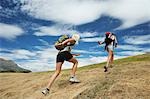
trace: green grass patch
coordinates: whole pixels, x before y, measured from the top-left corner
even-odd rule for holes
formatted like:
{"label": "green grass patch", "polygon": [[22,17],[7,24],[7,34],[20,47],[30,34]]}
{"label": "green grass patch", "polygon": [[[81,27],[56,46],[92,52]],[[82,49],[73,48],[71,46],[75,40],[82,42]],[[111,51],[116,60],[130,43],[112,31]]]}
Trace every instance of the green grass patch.
{"label": "green grass patch", "polygon": [[114,61],[115,64],[121,64],[126,62],[130,62],[143,61],[150,61],[150,54],[145,54],[141,55],[133,56],[129,57],[120,59]]}

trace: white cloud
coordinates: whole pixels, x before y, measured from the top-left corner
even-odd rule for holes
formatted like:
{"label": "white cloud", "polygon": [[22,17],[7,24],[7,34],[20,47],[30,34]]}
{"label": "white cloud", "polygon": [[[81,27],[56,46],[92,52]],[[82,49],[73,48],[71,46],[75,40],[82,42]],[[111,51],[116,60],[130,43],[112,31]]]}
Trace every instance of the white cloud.
{"label": "white cloud", "polygon": [[100,57],[102,56],[98,57],[91,57],[90,60],[92,63],[98,63],[103,62],[107,60],[107,57],[106,56]]}
{"label": "white cloud", "polygon": [[22,5],[22,10],[27,12],[31,15],[37,18],[54,21],[59,23],[68,24],[79,25],[87,23],[92,22],[99,18],[103,15],[107,15],[121,20],[123,23],[118,29],[128,28],[142,23],[150,21],[150,13],[149,8],[150,0],[22,0],[22,2],[25,2],[23,6]]}
{"label": "white cloud", "polygon": [[124,41],[129,44],[137,44],[135,45],[142,44],[150,44],[150,35],[144,35],[140,36],[136,35],[138,36],[128,36],[124,37]]}
{"label": "white cloud", "polygon": [[83,54],[94,54],[99,55],[97,54],[102,54],[104,52],[98,51],[93,51],[81,50],[72,50],[73,53],[78,53],[82,55]]}
{"label": "white cloud", "polygon": [[[54,47],[51,47],[47,48],[41,48],[40,50],[36,51],[31,51],[23,49],[7,50],[9,49],[0,49],[1,52],[2,50],[1,54],[0,58],[1,57],[5,59],[14,60],[18,65],[19,63],[21,67],[32,70],[33,71],[41,71],[48,70],[48,68],[50,69],[54,69],[55,65],[56,56],[58,52]],[[7,53],[3,53],[4,50],[4,52],[6,51]],[[21,60],[20,59],[24,61],[19,61],[17,60]]]}
{"label": "white cloud", "polygon": [[[38,71],[44,71],[53,70],[55,69],[56,61],[56,56],[58,52],[55,48],[51,47],[52,48],[46,48],[36,51],[31,51],[23,49],[10,50],[6,49],[0,49],[1,52],[6,51],[10,53],[1,53],[1,55],[0,57],[8,59],[13,60],[18,64],[19,64],[19,66],[24,68],[29,69],[35,72]],[[98,57],[94,56],[90,56],[85,58],[77,57],[77,59],[79,62],[79,67],[87,65],[94,64],[102,62],[105,62],[107,60],[107,56],[100,56]],[[138,55],[138,54],[142,54],[145,52],[131,51],[125,51],[121,52],[117,52],[117,55],[115,53],[115,59],[122,58],[129,56]],[[81,55],[86,53],[94,55],[93,54],[99,55],[97,54],[101,53],[100,54],[103,52],[90,52],[83,50],[74,50],[73,52],[81,53]],[[72,64],[67,62],[65,62],[62,67],[64,69],[68,68],[72,68]],[[18,59],[22,59],[24,61],[17,61]],[[119,55],[121,55],[122,56],[117,56]]]}
{"label": "white cloud", "polygon": [[91,38],[86,38],[80,39],[84,42],[95,42],[100,41],[104,41],[104,37],[95,37]]}
{"label": "white cloud", "polygon": [[35,29],[39,31],[37,32],[35,32],[34,35],[39,36],[58,36],[66,34],[71,36],[71,35],[76,33],[80,35],[80,37],[84,38],[87,37],[93,37],[98,35],[98,33],[96,32],[81,32],[74,30],[70,27],[73,27],[69,25],[68,26],[64,25],[55,25],[50,27],[46,26],[43,26],[39,28]]}
{"label": "white cloud", "polygon": [[[92,57],[84,58],[78,58],[80,68],[82,66],[84,66],[94,64],[104,62],[108,61],[107,60],[107,56],[98,56],[100,57],[90,56]],[[116,56],[113,58],[118,59],[123,58],[128,56],[123,56],[115,55]]]}
{"label": "white cloud", "polygon": [[[20,64],[21,64],[22,67],[27,68],[33,71],[41,71],[54,70],[55,68],[55,66],[56,56],[58,52],[55,48],[51,47],[52,48],[45,48],[38,51],[36,51],[32,52],[36,55],[32,57],[31,56],[31,59],[29,59],[26,61],[21,63],[17,62]],[[33,58],[35,59],[32,60],[32,59]]]}
{"label": "white cloud", "polygon": [[[1,57],[7,59],[13,60],[18,64],[19,64],[20,67],[32,70],[33,71],[42,71],[53,70],[55,69],[56,61],[56,56],[58,52],[55,48],[51,47],[52,48],[47,48],[41,49],[38,51],[31,51],[23,49],[7,50],[9,49],[1,49],[1,51],[6,51],[10,53],[1,53]],[[77,57],[77,58],[79,61],[79,66],[83,66],[99,62],[102,62],[102,59],[105,60],[105,58],[99,58],[99,61],[94,62],[96,61],[91,57],[89,58],[83,58]],[[73,53],[75,52],[76,53],[81,53],[81,55],[84,54],[88,53],[89,54],[96,54],[96,55],[102,52],[90,52],[83,50],[74,50]],[[70,68],[72,67],[72,63],[65,62],[62,67],[63,69]],[[16,61],[19,59],[24,60],[22,61]]]}
{"label": "white cloud", "polygon": [[23,56],[21,55],[31,56],[35,56],[36,54],[28,50],[23,49],[19,49],[17,50],[13,50],[12,52],[13,54]]}
{"label": "white cloud", "polygon": [[119,45],[118,44],[117,49],[126,50],[135,50],[133,51],[137,50],[135,51],[140,50],[144,50],[146,49],[133,45]]}
{"label": "white cloud", "polygon": [[108,0],[110,1],[106,2],[105,1],[106,5],[109,5],[109,7],[107,7],[107,11],[105,12],[106,14],[118,19],[122,20],[123,24],[124,25],[121,25],[118,29],[128,28],[133,26],[139,24],[150,21],[150,14],[149,7],[150,1],[148,0]]}
{"label": "white cloud", "polygon": [[93,37],[98,35],[98,33],[96,32],[86,32],[80,33],[78,32],[82,38],[89,37]]}
{"label": "white cloud", "polygon": [[23,59],[30,59],[32,57],[36,56],[36,53],[29,51],[30,50],[20,49],[11,50],[5,49],[0,49],[0,51],[5,51],[4,52],[6,51],[8,53],[3,53],[1,52],[1,57],[6,57],[4,58],[12,60]]}
{"label": "white cloud", "polygon": [[78,31],[70,29],[72,26],[68,25],[57,25],[59,24],[48,27],[50,26],[43,26],[36,29],[37,30],[39,31],[37,32],[35,32],[34,35],[39,36],[59,36],[65,34],[66,34],[70,35],[76,33],[80,33]]}
{"label": "white cloud", "polygon": [[42,39],[38,39],[43,45],[47,46],[51,46],[48,42]]}
{"label": "white cloud", "polygon": [[50,20],[57,22],[66,23],[77,25],[82,24],[89,22],[91,22],[96,19],[100,16],[102,5],[101,7],[99,1],[95,0],[62,0],[30,0],[22,0],[24,3],[24,1],[26,2],[25,4],[27,5],[22,6],[22,10],[24,11],[28,11],[30,15],[34,16],[35,17],[43,19]]}
{"label": "white cloud", "polygon": [[44,61],[44,62],[41,60],[29,60],[25,62],[19,62],[17,63],[21,65],[19,66],[33,71],[34,72],[43,71],[54,70],[55,65],[54,64],[50,64],[50,63]]}
{"label": "white cloud", "polygon": [[0,11],[2,8],[2,6],[0,6]]}
{"label": "white cloud", "polygon": [[9,39],[13,39],[17,37],[18,36],[22,35],[24,32],[20,27],[13,25],[6,24],[2,23],[0,23],[0,37],[2,38]]}
{"label": "white cloud", "polygon": [[58,52],[56,49],[51,47],[52,48],[47,48],[40,51],[35,52],[39,55],[39,58],[44,59],[55,59],[56,56]]}
{"label": "white cloud", "polygon": [[144,52],[150,52],[150,48],[146,48],[145,50],[144,48]]}
{"label": "white cloud", "polygon": [[61,29],[57,27],[54,26],[50,27],[46,27],[44,26],[39,28],[40,31],[39,32],[35,32],[34,35],[39,36],[47,36],[45,35],[54,36],[61,36],[59,35],[64,34],[64,31],[61,31]]}
{"label": "white cloud", "polygon": [[146,52],[133,51],[123,51],[121,52],[117,52],[117,55],[130,56],[139,55],[140,54],[144,54]]}

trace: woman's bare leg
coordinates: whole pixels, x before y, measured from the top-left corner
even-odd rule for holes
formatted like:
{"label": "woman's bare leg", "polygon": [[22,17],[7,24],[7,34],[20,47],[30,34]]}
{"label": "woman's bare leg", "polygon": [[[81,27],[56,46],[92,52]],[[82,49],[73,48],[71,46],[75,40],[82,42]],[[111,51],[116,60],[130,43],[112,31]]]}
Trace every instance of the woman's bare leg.
{"label": "woman's bare leg", "polygon": [[74,77],[77,70],[78,62],[75,58],[72,58],[68,61],[74,64],[73,65],[71,73],[72,77],[73,75]]}
{"label": "woman's bare leg", "polygon": [[60,62],[56,63],[56,71],[55,72],[51,77],[47,86],[48,89],[51,88],[52,85],[55,80],[60,73],[61,71],[61,69],[63,62]]}
{"label": "woman's bare leg", "polygon": [[112,50],[112,52],[110,62],[110,64],[113,64],[114,59],[114,55]]}
{"label": "woman's bare leg", "polygon": [[108,67],[110,62],[111,62],[112,56],[113,51],[112,53],[112,51],[108,49],[108,55],[106,67]]}

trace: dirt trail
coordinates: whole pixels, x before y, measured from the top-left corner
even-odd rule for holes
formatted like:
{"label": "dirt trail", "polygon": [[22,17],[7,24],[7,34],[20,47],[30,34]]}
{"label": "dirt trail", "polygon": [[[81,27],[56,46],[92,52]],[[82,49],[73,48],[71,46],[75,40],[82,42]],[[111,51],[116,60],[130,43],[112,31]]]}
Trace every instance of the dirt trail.
{"label": "dirt trail", "polygon": [[[99,68],[97,69],[83,71],[79,71],[78,76],[79,80],[80,78],[82,82],[77,84],[72,84],[68,81],[69,79],[69,73],[71,72],[66,71],[61,73],[61,74],[57,79],[54,84],[50,92],[51,92],[51,94],[47,96],[44,96],[41,94],[41,90],[44,88],[47,83],[49,78],[52,73],[31,73],[27,74],[19,73],[1,73],[0,76],[0,97],[2,97],[2,99],[43,99],[43,96],[44,98],[45,99],[71,99],[79,94],[85,90],[86,90],[89,88],[90,88],[96,84],[93,82],[97,80],[97,77],[103,77],[103,73],[102,69]],[[85,73],[86,71],[86,75]]]}
{"label": "dirt trail", "polygon": [[41,94],[41,90],[44,88],[48,81],[50,76],[52,75],[52,72],[36,73],[30,73],[26,74],[22,73],[0,73],[0,99],[150,99],[150,63],[149,58],[150,60],[150,55],[140,55],[142,56],[137,56],[131,60],[127,59],[117,60],[115,63],[115,67],[112,68],[110,73],[104,73],[103,71],[102,64],[94,65],[92,66],[95,68],[88,67],[79,69],[77,73],[78,78],[81,80],[81,83],[76,84],[72,84],[68,82],[70,72],[68,70],[61,72],[61,74],[57,79],[52,87],[48,96],[43,96],[45,95]]}

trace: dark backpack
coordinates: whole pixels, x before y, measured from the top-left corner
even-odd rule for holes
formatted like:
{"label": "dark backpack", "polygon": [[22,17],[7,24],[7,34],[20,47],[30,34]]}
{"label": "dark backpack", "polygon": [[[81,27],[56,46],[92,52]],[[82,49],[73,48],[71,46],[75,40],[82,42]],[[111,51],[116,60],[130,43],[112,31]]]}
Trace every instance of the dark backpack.
{"label": "dark backpack", "polygon": [[112,43],[110,42],[114,41],[110,38],[105,38],[105,44],[108,45]]}
{"label": "dark backpack", "polygon": [[63,35],[60,37],[59,38],[55,43],[55,48],[58,50],[62,50],[67,46],[59,44],[68,39],[69,39],[69,36],[65,35]]}
{"label": "dark backpack", "polygon": [[[113,40],[109,37],[106,37],[105,40],[105,51],[107,48],[107,46],[113,42],[115,41]],[[113,34],[110,36],[114,35],[115,37],[115,34]]]}

